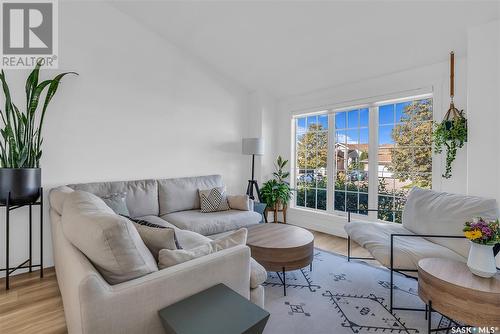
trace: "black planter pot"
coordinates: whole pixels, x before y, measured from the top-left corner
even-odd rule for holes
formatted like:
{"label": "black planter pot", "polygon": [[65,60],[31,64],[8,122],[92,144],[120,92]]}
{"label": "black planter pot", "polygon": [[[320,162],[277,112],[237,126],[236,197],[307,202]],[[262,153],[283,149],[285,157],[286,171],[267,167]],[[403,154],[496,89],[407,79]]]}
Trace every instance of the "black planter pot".
{"label": "black planter pot", "polygon": [[10,204],[15,205],[29,204],[35,202],[39,197],[39,192],[41,185],[41,168],[0,168],[0,203],[5,205],[10,191]]}

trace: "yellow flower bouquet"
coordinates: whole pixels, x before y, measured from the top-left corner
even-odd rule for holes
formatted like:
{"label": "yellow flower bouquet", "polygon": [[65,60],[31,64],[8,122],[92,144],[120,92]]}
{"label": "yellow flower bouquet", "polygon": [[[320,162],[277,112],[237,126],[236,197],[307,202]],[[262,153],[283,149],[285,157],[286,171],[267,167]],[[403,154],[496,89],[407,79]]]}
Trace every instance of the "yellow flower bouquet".
{"label": "yellow flower bouquet", "polygon": [[480,217],[475,219],[471,222],[466,222],[463,230],[465,237],[473,242],[486,245],[495,245],[496,243],[500,243],[500,229],[499,220],[491,221],[487,221]]}

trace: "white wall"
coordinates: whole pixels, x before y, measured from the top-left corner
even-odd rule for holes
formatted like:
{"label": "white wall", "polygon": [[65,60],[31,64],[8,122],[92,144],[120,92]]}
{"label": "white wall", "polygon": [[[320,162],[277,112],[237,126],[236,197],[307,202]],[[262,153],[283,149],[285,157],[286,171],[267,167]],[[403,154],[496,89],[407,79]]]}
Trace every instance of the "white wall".
{"label": "white wall", "polygon": [[500,21],[495,21],[470,29],[468,36],[468,71],[467,78],[469,85],[467,105],[469,112],[469,131],[468,190],[470,194],[494,197],[500,202],[500,138],[498,134],[500,127],[500,28]]}
{"label": "white wall", "polygon": [[[47,192],[53,186],[69,183],[79,182],[201,175],[215,173],[222,174],[230,192],[241,193],[245,192],[249,169],[249,159],[241,154],[241,138],[246,130],[246,107],[247,91],[177,48],[106,3],[84,3],[60,3],[60,71],[77,71],[81,76],[64,78],[59,91],[55,97],[46,118],[42,164],[43,184]],[[24,212],[15,212],[11,226],[11,265],[27,259],[27,233]],[[24,80],[28,72],[8,71],[7,76],[19,106],[24,104]],[[45,214],[45,265],[52,265],[49,218]],[[0,267],[4,267],[4,214],[0,218]],[[38,241],[38,224],[36,220],[33,240]],[[35,262],[40,254],[35,251]]]}

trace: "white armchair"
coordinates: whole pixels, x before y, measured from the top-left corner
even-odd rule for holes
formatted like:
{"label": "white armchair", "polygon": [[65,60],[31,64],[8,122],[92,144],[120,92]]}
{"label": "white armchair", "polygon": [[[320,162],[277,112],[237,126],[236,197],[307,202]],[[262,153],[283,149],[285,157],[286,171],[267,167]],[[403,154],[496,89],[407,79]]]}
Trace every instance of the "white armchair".
{"label": "white armchair", "polygon": [[[348,262],[352,259],[375,259],[390,270],[390,308],[408,310],[408,308],[393,307],[393,281],[394,271],[407,276],[415,276],[419,259],[434,257],[446,258],[466,262],[469,249],[469,243],[463,236],[462,229],[465,222],[475,217],[494,219],[499,217],[498,206],[496,200],[463,195],[432,191],[414,187],[409,193],[402,217],[402,224],[383,222],[350,222],[350,212],[345,229],[348,235]],[[351,239],[370,252],[373,258],[363,258],[351,256],[350,245]]]}

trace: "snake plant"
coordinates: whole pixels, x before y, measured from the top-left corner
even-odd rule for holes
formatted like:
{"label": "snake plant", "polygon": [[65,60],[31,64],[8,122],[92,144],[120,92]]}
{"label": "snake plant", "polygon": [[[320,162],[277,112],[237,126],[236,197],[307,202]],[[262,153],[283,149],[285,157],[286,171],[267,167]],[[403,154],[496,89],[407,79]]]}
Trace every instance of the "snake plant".
{"label": "snake plant", "polygon": [[[53,79],[46,80],[39,82],[40,67],[40,63],[38,63],[28,77],[25,84],[26,102],[26,109],[22,111],[13,103],[9,87],[3,69],[0,73],[0,79],[5,99],[5,105],[3,110],[0,109],[0,117],[3,125],[0,129],[0,167],[5,168],[39,168],[43,142],[42,129],[45,116],[48,106],[55,94],[62,78],[68,74],[78,74],[74,72],[67,72],[56,75]],[[39,105],[43,92],[46,90],[45,98],[43,104]]]}

